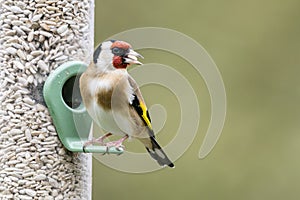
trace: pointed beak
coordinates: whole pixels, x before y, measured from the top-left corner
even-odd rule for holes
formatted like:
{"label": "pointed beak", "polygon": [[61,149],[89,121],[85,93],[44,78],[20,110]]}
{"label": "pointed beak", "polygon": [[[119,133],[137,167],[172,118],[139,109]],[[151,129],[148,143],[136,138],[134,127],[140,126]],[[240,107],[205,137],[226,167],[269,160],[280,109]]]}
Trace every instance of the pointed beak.
{"label": "pointed beak", "polygon": [[138,62],[138,58],[142,58],[143,59],[144,57],[138,53],[131,49],[130,50],[127,54],[126,54],[124,58],[125,60],[124,62],[128,64],[135,64],[142,65],[142,64],[139,60]]}

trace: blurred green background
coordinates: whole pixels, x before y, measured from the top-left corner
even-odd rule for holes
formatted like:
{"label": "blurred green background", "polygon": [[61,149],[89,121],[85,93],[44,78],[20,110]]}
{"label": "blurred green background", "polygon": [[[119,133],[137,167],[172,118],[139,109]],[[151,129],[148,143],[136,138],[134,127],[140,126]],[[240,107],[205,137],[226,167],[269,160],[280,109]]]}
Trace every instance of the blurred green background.
{"label": "blurred green background", "polygon": [[[95,159],[93,163],[93,199],[152,199],[241,199],[245,200],[270,199],[299,199],[300,167],[299,153],[300,149],[300,114],[298,106],[300,99],[299,79],[300,69],[300,0],[267,0],[239,1],[235,0],[223,1],[212,0],[208,1],[185,0],[159,1],[96,1],[95,16],[95,45],[112,35],[132,28],[152,26],[174,29],[193,38],[205,48],[216,63],[223,77],[227,95],[227,118],[221,137],[212,152],[203,160],[198,160],[198,152],[207,129],[210,116],[210,106],[209,95],[201,77],[194,74],[189,64],[176,56],[165,52],[150,50],[139,51],[145,56],[144,63],[157,62],[174,67],[190,80],[192,85],[196,88],[201,112],[201,120],[197,136],[192,145],[181,158],[175,161],[176,169],[167,168],[152,173],[140,174],[130,174],[116,171],[103,165]],[[166,106],[168,117],[166,124],[162,132],[158,134],[158,139],[163,146],[174,136],[174,126],[177,127],[179,122],[178,105],[174,96],[161,88],[146,86],[142,90],[148,106],[158,103]],[[137,141],[125,143],[129,151],[145,151]]]}

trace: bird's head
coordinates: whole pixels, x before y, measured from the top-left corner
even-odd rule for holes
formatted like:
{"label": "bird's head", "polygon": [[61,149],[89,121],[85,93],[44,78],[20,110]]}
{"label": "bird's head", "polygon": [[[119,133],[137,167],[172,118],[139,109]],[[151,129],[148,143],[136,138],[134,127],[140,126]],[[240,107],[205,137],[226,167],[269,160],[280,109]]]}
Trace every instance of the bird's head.
{"label": "bird's head", "polygon": [[142,63],[138,61],[138,57],[143,58],[140,54],[136,52],[132,49],[131,45],[123,41],[115,40],[110,40],[104,42],[98,46],[94,52],[93,59],[93,61],[97,68],[101,70],[108,70],[123,69],[127,68],[128,65],[133,64],[137,64],[141,65]]}

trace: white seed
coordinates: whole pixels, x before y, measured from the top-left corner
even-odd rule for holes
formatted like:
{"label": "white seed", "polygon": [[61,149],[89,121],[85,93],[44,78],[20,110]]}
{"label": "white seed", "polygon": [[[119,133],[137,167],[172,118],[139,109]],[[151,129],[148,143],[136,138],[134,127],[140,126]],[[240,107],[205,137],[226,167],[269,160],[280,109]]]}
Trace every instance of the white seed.
{"label": "white seed", "polygon": [[71,25],[76,25],[76,22],[71,20],[64,20],[65,22]]}
{"label": "white seed", "polygon": [[[18,135],[17,135],[13,137],[11,138],[16,141],[23,137],[23,136],[24,135],[20,134]],[[17,153],[18,149],[22,149],[21,148],[17,148],[16,151]]]}
{"label": "white seed", "polygon": [[23,13],[23,11],[20,7],[16,6],[10,6],[10,10],[14,13]]}
{"label": "white seed", "polygon": [[8,37],[9,39],[6,40],[7,37],[4,38],[5,39],[7,43],[18,43],[18,38],[14,37]]}
{"label": "white seed", "polygon": [[58,7],[50,6],[46,6],[46,9],[52,11],[58,11],[60,9]]}
{"label": "white seed", "polygon": [[35,45],[32,43],[28,43],[29,46],[31,51],[35,51],[36,49]]}
{"label": "white seed", "polygon": [[17,61],[13,61],[14,64],[18,69],[23,70],[26,68],[24,66],[21,62]]}
{"label": "white seed", "polygon": [[[31,61],[34,57],[30,54],[29,53],[26,57],[26,59],[27,61]],[[27,66],[30,66],[30,63],[27,64],[26,62],[25,66],[26,68],[30,68]]]}
{"label": "white seed", "polygon": [[36,195],[36,192],[34,190],[30,189],[25,189],[25,193],[30,196],[33,197],[37,196]]}
{"label": "white seed", "polygon": [[[22,21],[18,20],[14,20],[10,23],[14,26],[21,26],[23,23]],[[20,28],[21,28],[22,27],[20,27]]]}
{"label": "white seed", "polygon": [[8,47],[6,50],[6,52],[12,55],[15,55],[17,51],[16,49],[12,47]]}
{"label": "white seed", "polygon": [[37,14],[39,15],[34,15],[31,20],[33,22],[39,21],[43,15],[44,14]]}
{"label": "white seed", "polygon": [[8,14],[7,19],[13,20],[17,20],[19,18],[15,15],[9,15]]}
{"label": "white seed", "polygon": [[20,44],[16,43],[11,43],[11,46],[17,49],[21,49],[22,47]]}
{"label": "white seed", "polygon": [[43,71],[48,72],[49,71],[49,67],[48,66],[43,60],[39,60],[38,63],[38,68],[39,68]]}
{"label": "white seed", "polygon": [[3,133],[6,133],[9,129],[10,131],[10,127],[3,127],[3,129],[2,127],[0,131]]}
{"label": "white seed", "polygon": [[6,107],[6,109],[10,110],[14,110],[14,108],[13,104],[7,104]]}
{"label": "white seed", "polygon": [[19,180],[18,183],[20,185],[25,185],[27,181],[28,180],[21,179],[23,180]]}
{"label": "white seed", "polygon": [[61,148],[58,153],[60,155],[64,155],[65,154],[65,150],[62,148]]}
{"label": "white seed", "polygon": [[23,101],[28,104],[30,105],[34,105],[35,101],[34,101],[30,98],[29,97],[25,97],[24,99],[23,97]]}
{"label": "white seed", "polygon": [[8,19],[4,19],[3,21],[5,24],[9,24],[10,25],[12,20]]}
{"label": "white seed", "polygon": [[[45,41],[46,37],[42,35],[39,35],[39,42],[41,42],[41,43]],[[45,46],[45,48],[46,48],[46,47]]]}
{"label": "white seed", "polygon": [[15,109],[14,112],[16,114],[23,114],[25,111],[21,109]]}
{"label": "white seed", "polygon": [[8,30],[5,35],[8,36],[12,36],[16,34],[16,30]]}
{"label": "white seed", "polygon": [[40,169],[40,165],[38,164],[36,164],[32,163],[34,164],[29,164],[29,166],[33,169],[37,170]]}
{"label": "white seed", "polygon": [[27,80],[29,83],[33,83],[34,77],[31,75],[30,75]]}
{"label": "white seed", "polygon": [[17,168],[18,168],[22,169],[26,167],[28,165],[24,163],[19,163],[14,166]]}
{"label": "white seed", "polygon": [[33,29],[31,32],[29,32],[27,39],[29,42],[33,41],[34,35]]}
{"label": "white seed", "polygon": [[36,176],[35,175],[34,180],[38,181],[45,180],[47,178],[46,175],[42,174],[40,174]]}
{"label": "white seed", "polygon": [[39,31],[40,34],[45,36],[47,37],[51,37],[54,36],[50,33],[45,31]]}
{"label": "white seed", "polygon": [[21,43],[25,50],[28,51],[30,50],[30,48],[27,42],[23,41]]}
{"label": "white seed", "polygon": [[47,129],[52,132],[55,132],[55,130],[54,126],[50,125],[51,126],[47,126]]}
{"label": "white seed", "polygon": [[68,28],[67,30],[60,34],[60,35],[64,37],[65,36],[69,33],[69,32]]}
{"label": "white seed", "polygon": [[[36,74],[37,72],[37,71],[32,64],[29,69],[29,70],[32,74]],[[35,64],[35,62],[31,62],[34,64]],[[34,81],[36,81],[35,79]]]}
{"label": "white seed", "polygon": [[23,133],[23,131],[19,129],[11,129],[10,134],[13,135],[19,134]]}
{"label": "white seed", "polygon": [[18,160],[12,160],[5,163],[8,165],[14,165],[18,163],[20,163],[20,161]]}
{"label": "white seed", "polygon": [[67,30],[68,29],[68,25],[64,25],[60,26],[57,30],[57,33],[60,34],[61,34]]}
{"label": "white seed", "polygon": [[29,140],[29,143],[32,139],[32,136],[30,131],[31,130],[27,129],[25,131],[25,136],[28,142]]}
{"label": "white seed", "polygon": [[[27,80],[24,78],[20,76],[17,77],[18,82],[22,84],[23,86],[27,86],[28,84]],[[23,101],[24,101],[24,100],[23,99]]]}
{"label": "white seed", "polygon": [[26,32],[30,32],[32,30],[26,26],[20,26],[21,29]]}
{"label": "white seed", "polygon": [[71,28],[74,29],[78,30],[80,28],[79,25],[70,25]]}
{"label": "white seed", "polygon": [[49,20],[42,20],[41,23],[44,23],[50,25],[56,26],[58,24],[56,22]]}
{"label": "white seed", "polygon": [[22,60],[26,60],[26,57],[24,52],[20,49],[18,49],[17,52],[16,52],[20,59],[21,58]]}
{"label": "white seed", "polygon": [[49,4],[57,3],[59,1],[57,0],[49,0],[44,3]]}
{"label": "white seed", "polygon": [[29,10],[25,9],[24,11],[23,9],[23,13],[26,15],[27,15],[31,16],[29,18],[32,16],[32,12]]}
{"label": "white seed", "polygon": [[18,199],[27,200],[32,200],[32,197],[27,195],[18,195],[18,197],[17,195]]}
{"label": "white seed", "polygon": [[62,61],[68,59],[68,56],[64,55],[61,56],[54,59],[57,61]]}
{"label": "white seed", "polygon": [[22,29],[17,26],[13,26],[13,29],[16,30],[17,34],[22,35],[20,36],[26,35],[26,34]]}
{"label": "white seed", "polygon": [[[4,169],[6,172],[15,172],[13,171],[17,172],[15,173],[22,172],[22,170],[14,167],[8,167]],[[1,181],[1,177],[0,179]],[[6,164],[7,164],[7,163],[6,162]]]}
{"label": "white seed", "polygon": [[31,55],[35,57],[41,55],[45,54],[44,53],[43,51],[39,50],[34,50],[36,51],[32,51],[31,54]]}
{"label": "white seed", "polygon": [[44,30],[49,31],[50,29],[50,28],[47,24],[43,23],[40,24],[40,25]]}

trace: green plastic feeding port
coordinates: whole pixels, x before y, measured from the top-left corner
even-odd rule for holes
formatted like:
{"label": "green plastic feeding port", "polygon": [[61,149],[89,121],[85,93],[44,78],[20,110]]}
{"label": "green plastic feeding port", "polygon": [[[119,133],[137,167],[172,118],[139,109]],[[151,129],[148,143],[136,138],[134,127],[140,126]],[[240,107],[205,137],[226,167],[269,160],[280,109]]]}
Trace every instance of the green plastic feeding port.
{"label": "green plastic feeding port", "polygon": [[[83,104],[79,88],[79,79],[81,75],[85,70],[87,66],[85,63],[77,61],[71,61],[66,63],[65,63],[52,72],[47,79],[44,86],[43,91],[44,98],[57,132],[62,143],[69,151],[76,152],[83,152],[83,145],[89,138],[92,121]],[[85,153],[104,153],[119,154],[123,153],[123,149],[117,149],[114,147],[109,148],[108,150],[106,146],[89,145],[85,147]]]}

